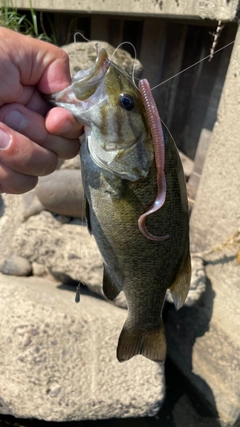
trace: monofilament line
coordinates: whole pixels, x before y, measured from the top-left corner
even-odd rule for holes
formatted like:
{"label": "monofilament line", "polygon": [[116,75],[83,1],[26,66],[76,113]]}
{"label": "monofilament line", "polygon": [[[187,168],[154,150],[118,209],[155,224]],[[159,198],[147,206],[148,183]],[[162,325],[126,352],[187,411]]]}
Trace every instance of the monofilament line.
{"label": "monofilament line", "polygon": [[[190,66],[184,69],[178,73],[171,77],[165,80],[152,88],[150,89],[153,90],[169,81],[174,78],[185,72],[193,67],[197,65],[203,61],[209,58],[210,58],[211,54],[208,55]],[[235,41],[235,40],[231,42],[215,51],[213,55],[233,44]]]}
{"label": "monofilament line", "polygon": [[90,42],[90,40],[86,37],[85,37],[83,33],[79,32],[75,32],[73,38],[74,36],[74,43],[77,43],[77,38],[76,40],[77,36],[79,36],[83,39],[88,42]]}
{"label": "monofilament line", "polygon": [[[135,72],[137,56],[137,52],[135,47],[131,42],[125,41],[124,41],[117,46],[112,54],[110,59],[112,60],[112,59],[119,48],[120,48],[125,44],[127,44],[131,46],[134,52],[134,59],[135,61],[133,65],[132,74],[132,81],[135,87],[138,89],[138,88],[135,82]],[[113,63],[115,66],[117,65]],[[120,71],[122,71],[121,69]]]}

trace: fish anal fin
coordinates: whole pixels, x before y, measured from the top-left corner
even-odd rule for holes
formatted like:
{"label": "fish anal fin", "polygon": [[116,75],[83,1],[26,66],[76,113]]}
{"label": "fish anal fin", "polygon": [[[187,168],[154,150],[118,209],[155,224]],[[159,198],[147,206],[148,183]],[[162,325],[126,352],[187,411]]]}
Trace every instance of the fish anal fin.
{"label": "fish anal fin", "polygon": [[174,304],[177,310],[182,307],[186,299],[187,295],[189,291],[191,279],[191,260],[189,250],[188,250],[186,255],[184,258],[177,275],[175,279],[170,288],[170,289]]}
{"label": "fish anal fin", "polygon": [[164,326],[162,320],[159,326],[153,329],[140,329],[136,327],[132,328],[128,327],[128,322],[126,321],[119,338],[117,350],[117,357],[120,363],[129,360],[134,356],[139,354],[153,361],[158,362],[164,362],[166,358],[167,349]]}
{"label": "fish anal fin", "polygon": [[106,266],[104,264],[103,266],[103,290],[104,294],[108,300],[112,301],[117,297],[121,290],[117,286],[113,281],[110,275]]}

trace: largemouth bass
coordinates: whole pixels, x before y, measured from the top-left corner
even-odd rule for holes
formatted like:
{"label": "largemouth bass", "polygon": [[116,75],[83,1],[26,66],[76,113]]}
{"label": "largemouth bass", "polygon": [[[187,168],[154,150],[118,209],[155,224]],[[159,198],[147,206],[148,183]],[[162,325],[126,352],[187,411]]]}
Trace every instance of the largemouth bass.
{"label": "largemouth bass", "polygon": [[[146,81],[140,81],[140,91],[130,78],[109,59],[106,50],[100,49],[94,66],[83,72],[79,72],[73,79],[71,86],[60,92],[51,96],[51,102],[67,109],[85,126],[85,139],[82,143],[80,152],[82,167],[82,175],[86,200],[86,213],[89,231],[94,235],[104,261],[103,290],[107,299],[112,300],[123,290],[127,299],[128,315],[119,338],[117,350],[117,359],[122,362],[140,354],[156,362],[163,362],[166,357],[166,342],[162,317],[162,310],[167,289],[171,291],[176,308],[180,308],[185,300],[190,286],[191,267],[189,251],[189,215],[185,181],[182,167],[177,148],[167,129],[163,125],[163,130],[153,99],[149,97],[149,89]],[[160,133],[160,143],[155,141]]]}

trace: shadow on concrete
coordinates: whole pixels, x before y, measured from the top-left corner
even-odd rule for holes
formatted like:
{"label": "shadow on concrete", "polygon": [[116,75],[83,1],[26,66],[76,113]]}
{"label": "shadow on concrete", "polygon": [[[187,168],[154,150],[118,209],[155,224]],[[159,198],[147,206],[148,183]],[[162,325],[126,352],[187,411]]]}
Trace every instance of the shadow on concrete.
{"label": "shadow on concrete", "polygon": [[219,264],[223,265],[224,264],[233,262],[236,258],[236,254],[232,255],[228,255],[224,254],[224,255],[220,257],[213,260],[209,260],[208,259],[207,264],[215,265]]}
{"label": "shadow on concrete", "polygon": [[[190,307],[186,305],[177,312],[172,304],[166,302],[163,315],[166,328],[169,354],[174,363],[168,359],[166,363],[166,398],[160,413],[167,413],[171,420],[171,425],[176,427],[191,426],[218,427],[227,426],[218,419],[218,414],[213,394],[211,389],[205,380],[193,372],[192,359],[193,348],[197,339],[209,331],[209,325],[212,315],[215,293],[209,280],[208,279],[206,290],[199,302]],[[187,400],[192,413],[189,420],[179,420],[179,414],[181,413],[186,416],[186,411],[181,410],[181,406],[187,405]],[[192,385],[197,383],[197,389]],[[174,398],[169,397],[169,392]]]}
{"label": "shadow on concrete", "polygon": [[0,194],[0,218],[3,216],[5,209],[4,201],[2,197],[1,196]]}

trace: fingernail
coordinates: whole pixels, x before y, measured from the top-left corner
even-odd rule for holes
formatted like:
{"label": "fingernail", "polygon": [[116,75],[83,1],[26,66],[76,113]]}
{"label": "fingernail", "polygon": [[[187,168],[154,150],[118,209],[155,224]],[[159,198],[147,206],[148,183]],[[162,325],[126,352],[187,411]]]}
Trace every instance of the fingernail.
{"label": "fingernail", "polygon": [[73,127],[73,123],[72,125],[71,121],[67,120],[65,122],[61,124],[61,133],[64,133],[62,134],[69,132]]}
{"label": "fingernail", "polygon": [[3,150],[8,148],[10,144],[12,139],[10,135],[1,129],[0,130],[0,150]]}
{"label": "fingernail", "polygon": [[16,131],[20,131],[26,126],[27,122],[26,118],[25,117],[22,113],[17,110],[14,110],[7,114],[4,119],[4,123]]}

